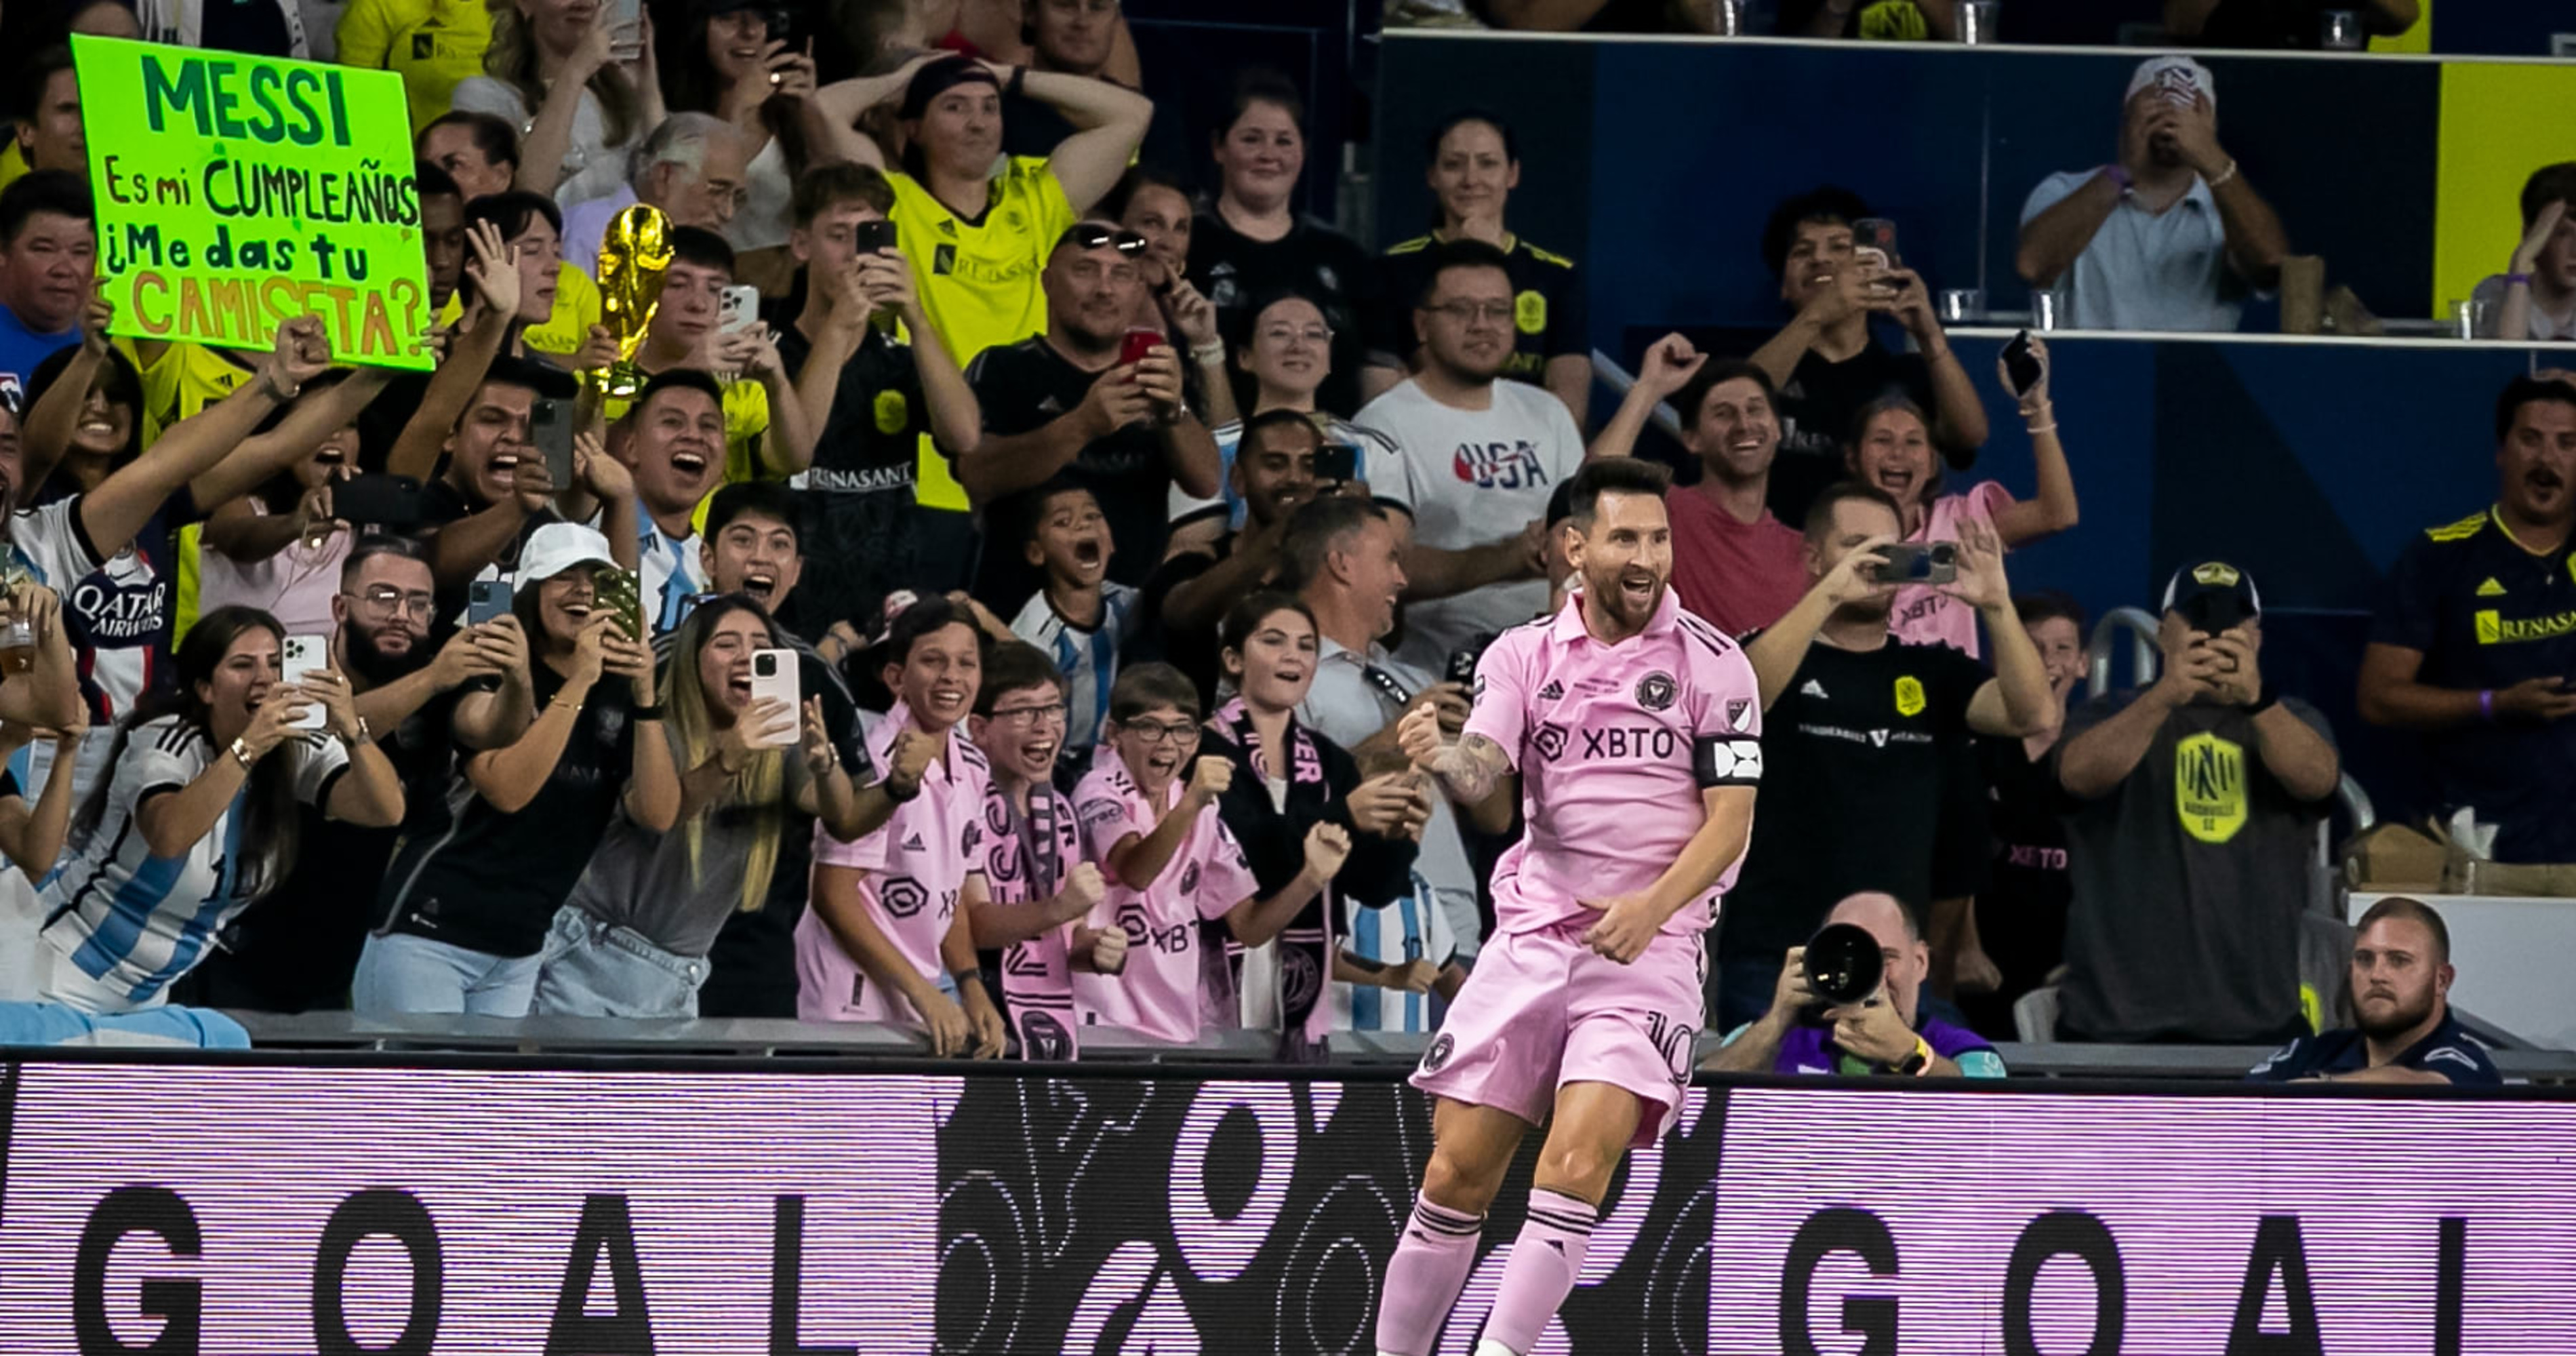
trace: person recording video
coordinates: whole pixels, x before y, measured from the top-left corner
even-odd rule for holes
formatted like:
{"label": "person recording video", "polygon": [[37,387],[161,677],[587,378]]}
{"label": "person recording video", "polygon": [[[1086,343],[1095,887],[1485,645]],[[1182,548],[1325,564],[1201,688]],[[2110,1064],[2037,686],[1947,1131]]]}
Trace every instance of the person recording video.
{"label": "person recording video", "polygon": [[[1920,995],[1931,957],[1915,912],[1893,895],[1865,891],[1840,901],[1811,945],[1789,949],[1770,1007],[1758,1020],[1735,1028],[1702,1067],[1718,1071],[1933,1077],[2003,1078],[2007,1071],[1998,1053],[1976,1033],[1919,1012]],[[1811,976],[1807,956],[1834,944],[1841,928],[1856,929],[1876,944],[1877,978],[1864,998],[1835,1004],[1827,994],[1848,978],[1856,990],[1869,976],[1867,951],[1820,966]]]}

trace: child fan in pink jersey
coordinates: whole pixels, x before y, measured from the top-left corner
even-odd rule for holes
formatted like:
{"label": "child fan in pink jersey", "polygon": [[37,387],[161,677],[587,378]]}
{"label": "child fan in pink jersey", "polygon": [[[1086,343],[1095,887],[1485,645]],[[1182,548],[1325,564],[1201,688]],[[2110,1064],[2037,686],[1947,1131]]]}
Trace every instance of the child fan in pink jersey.
{"label": "child fan in pink jersey", "polygon": [[1762,763],[1760,691],[1750,661],[1715,627],[1682,609],[1668,587],[1672,558],[1666,472],[1644,461],[1612,456],[1589,461],[1568,483],[1569,521],[1557,531],[1583,585],[1556,614],[1505,632],[1478,663],[1475,705],[1456,743],[1444,743],[1435,709],[1417,705],[1398,722],[1402,749],[1461,799],[1481,799],[1504,775],[1519,773],[1528,831],[1494,871],[1496,931],[1412,1079],[1434,1097],[1434,1146],[1416,1205],[1387,1271],[1375,1346],[1394,1356],[1428,1356],[1473,1265],[1484,1216],[1526,1131],[1546,1122],[1522,1232],[1508,1255],[1478,1356],[1525,1356],[1579,1275],[1599,1206],[1627,1149],[1651,1143],[1676,1122],[1690,1077],[1692,1041],[1703,1021],[1704,931],[1748,844]]}
{"label": "child fan in pink jersey", "polygon": [[881,645],[884,683],[896,700],[868,741],[871,760],[884,768],[897,807],[888,822],[856,842],[842,842],[818,826],[811,906],[796,931],[800,1019],[886,1022],[925,1028],[935,1054],[996,1057],[1005,1045],[1003,1019],[981,984],[964,898],[981,846],[988,765],[962,728],[980,689],[982,639],[966,613],[942,598],[914,601],[892,619]]}
{"label": "child fan in pink jersey", "polygon": [[1272,940],[1339,872],[1351,848],[1347,831],[1319,822],[1303,838],[1304,865],[1290,882],[1266,898],[1256,897],[1256,876],[1215,808],[1232,781],[1233,762],[1221,756],[1191,758],[1201,736],[1196,685],[1177,669],[1157,661],[1122,671],[1112,690],[1107,738],[1074,796],[1086,855],[1102,867],[1109,889],[1091,922],[1124,930],[1128,944],[1125,969],[1118,976],[1074,975],[1077,1014],[1085,1025],[1115,1025],[1172,1044],[1193,1040],[1206,1025],[1233,1025],[1234,997],[1221,960],[1202,945],[1202,922],[1222,919],[1236,940],[1251,948]]}
{"label": "child fan in pink jersey", "polygon": [[[1845,456],[1852,478],[1888,493],[1904,510],[1904,542],[1957,542],[1963,520],[1989,524],[2006,549],[2038,540],[2075,526],[2080,510],[2049,394],[2047,346],[2034,336],[2031,349],[2042,375],[2018,403],[2033,444],[2038,491],[2033,499],[2018,500],[1998,482],[1981,482],[1960,493],[1941,494],[1941,479],[1924,412],[1900,396],[1868,404],[1858,418]],[[1976,611],[1932,587],[1916,585],[1899,590],[1891,609],[1890,627],[1900,639],[1923,644],[1947,644],[1973,657],[1980,654]]]}
{"label": "child fan in pink jersey", "polygon": [[966,890],[971,925],[979,950],[1002,949],[999,983],[1006,1018],[1025,1060],[1070,1060],[1078,1056],[1072,978],[1076,971],[1114,976],[1123,968],[1127,938],[1118,929],[1093,927],[1083,920],[1105,894],[1101,871],[1083,858],[1073,803],[1050,784],[1052,772],[1067,735],[1066,681],[1046,653],[1022,642],[993,646],[968,728],[989,762],[991,780],[984,807],[982,852]]}

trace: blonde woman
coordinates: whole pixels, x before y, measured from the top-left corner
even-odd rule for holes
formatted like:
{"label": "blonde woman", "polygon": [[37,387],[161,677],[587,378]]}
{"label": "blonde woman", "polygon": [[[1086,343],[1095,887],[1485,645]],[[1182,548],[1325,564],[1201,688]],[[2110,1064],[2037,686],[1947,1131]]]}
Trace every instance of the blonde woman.
{"label": "blonde woman", "polygon": [[825,731],[820,698],[805,699],[798,743],[784,747],[773,742],[799,727],[799,713],[775,698],[752,698],[753,653],[790,645],[761,607],[743,595],[726,595],[700,605],[675,631],[667,668],[666,733],[681,780],[680,823],[662,834],[622,813],[612,822],[568,902],[557,914],[540,961],[534,1011],[550,1015],[693,1018],[715,940],[731,914],[763,907],[785,832],[808,832],[815,818],[844,839],[862,836],[890,813],[893,803],[880,794],[863,798]]}
{"label": "blonde woman", "polygon": [[617,193],[626,183],[626,155],[639,138],[665,118],[648,17],[631,32],[612,29],[609,8],[598,0],[490,0],[492,36],[484,58],[485,75],[464,80],[455,89],[453,109],[500,116],[521,134],[517,187],[552,197],[563,207]]}

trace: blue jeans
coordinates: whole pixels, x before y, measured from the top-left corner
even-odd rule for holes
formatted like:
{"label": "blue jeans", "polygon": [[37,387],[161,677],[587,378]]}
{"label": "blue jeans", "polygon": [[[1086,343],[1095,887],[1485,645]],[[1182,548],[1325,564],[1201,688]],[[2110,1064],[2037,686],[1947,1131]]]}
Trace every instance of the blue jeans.
{"label": "blue jeans", "polygon": [[558,911],[542,952],[535,993],[535,1010],[539,1015],[650,1018],[694,1018],[697,1014],[697,992],[711,970],[706,958],[683,957],[659,947],[635,930],[600,920],[569,904]]}
{"label": "blue jeans", "polygon": [[529,1015],[537,979],[540,956],[503,958],[403,932],[368,936],[351,987],[354,1011],[369,1015],[452,1014],[521,1017]]}

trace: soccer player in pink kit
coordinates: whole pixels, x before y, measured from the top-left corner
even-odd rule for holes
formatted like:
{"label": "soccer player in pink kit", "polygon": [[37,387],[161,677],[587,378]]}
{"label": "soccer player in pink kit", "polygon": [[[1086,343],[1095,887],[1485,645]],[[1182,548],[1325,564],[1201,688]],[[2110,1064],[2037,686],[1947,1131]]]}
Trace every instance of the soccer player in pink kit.
{"label": "soccer player in pink kit", "polygon": [[1494,869],[1496,932],[1411,1081],[1434,1096],[1434,1146],[1416,1206],[1388,1268],[1375,1343],[1384,1356],[1427,1356],[1473,1265],[1484,1215],[1526,1130],[1554,1118],[1536,1167],[1525,1224],[1510,1253],[1477,1356],[1518,1356],[1529,1351],[1579,1275],[1599,1204],[1624,1153],[1655,1141],[1678,1119],[1703,1010],[1703,932],[1748,843],[1761,764],[1761,706],[1755,673],[1739,647],[1667,592],[1672,556],[1663,469],[1627,457],[1588,462],[1570,481],[1571,519],[1558,530],[1583,586],[1556,614],[1503,633],[1478,663],[1474,707],[1456,743],[1443,743],[1433,710],[1413,708],[1398,725],[1403,750],[1463,800],[1479,799],[1512,771],[1521,774],[1527,832]]}

